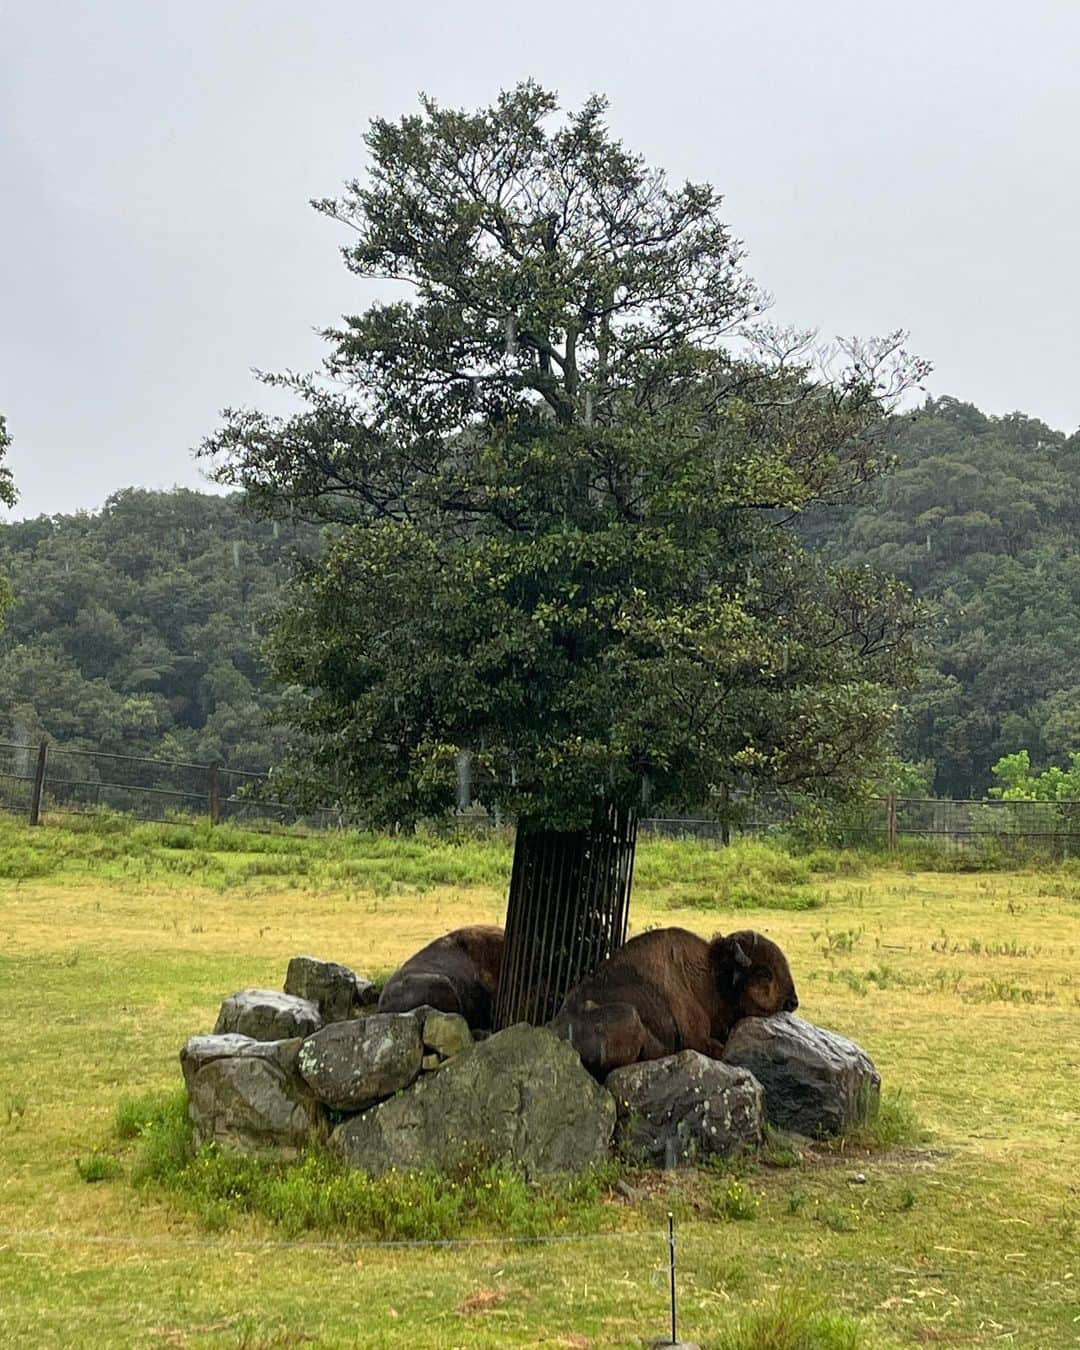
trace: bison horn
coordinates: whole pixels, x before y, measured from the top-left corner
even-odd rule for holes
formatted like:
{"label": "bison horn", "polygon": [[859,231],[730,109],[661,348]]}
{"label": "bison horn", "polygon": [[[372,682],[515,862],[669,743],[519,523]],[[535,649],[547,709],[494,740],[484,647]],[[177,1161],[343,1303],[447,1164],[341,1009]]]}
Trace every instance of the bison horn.
{"label": "bison horn", "polygon": [[751,966],[751,960],[747,955],[740,944],[737,939],[732,939],[732,951],[736,965],[745,970]]}

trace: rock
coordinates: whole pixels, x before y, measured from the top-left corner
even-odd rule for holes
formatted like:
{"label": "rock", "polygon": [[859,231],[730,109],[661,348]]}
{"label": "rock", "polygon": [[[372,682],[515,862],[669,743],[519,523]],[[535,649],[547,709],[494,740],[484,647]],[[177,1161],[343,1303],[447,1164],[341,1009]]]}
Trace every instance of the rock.
{"label": "rock", "polygon": [[364,1007],[377,1003],[378,993],[373,983],[344,965],[323,961],[311,956],[297,955],[289,961],[284,988],[286,993],[316,1003],[325,1024],[345,1020],[357,1015]]}
{"label": "rock", "polygon": [[326,1122],[325,1114],[297,1074],[284,1071],[271,1057],[250,1052],[212,1059],[192,1074],[189,1084],[189,1114],[198,1144],[212,1143],[244,1152],[272,1151],[278,1155],[293,1156],[315,1139],[325,1136]]}
{"label": "rock", "polygon": [[436,1053],[424,1054],[421,1063],[421,1070],[426,1072],[434,1070],[440,1067],[445,1061]]}
{"label": "rock", "polygon": [[247,1036],[230,1034],[196,1036],[189,1039],[180,1052],[180,1058],[185,1084],[190,1092],[193,1077],[207,1064],[223,1058],[250,1057],[265,1059],[287,1074],[296,1074],[298,1053],[303,1041],[299,1037],[273,1041],[259,1041]]}
{"label": "rock", "polygon": [[346,1111],[362,1110],[408,1086],[420,1073],[422,1057],[421,1023],[412,1015],[382,1014],[377,1013],[360,1020],[333,1023],[307,1038],[299,1053],[299,1071],[316,1097],[331,1108]]}
{"label": "rock", "polygon": [[760,1084],[749,1071],[727,1065],[694,1051],[684,1051],[676,1055],[626,1066],[609,1074],[604,1085],[615,1098],[618,1114],[616,1145],[627,1157],[656,1166],[693,1165],[712,1156],[728,1157],[754,1150],[762,1144],[764,1131],[764,1095]]}
{"label": "rock", "polygon": [[459,1053],[472,1043],[473,1037],[467,1022],[461,1015],[448,1013],[436,1010],[424,1010],[422,1038],[426,1050],[436,1053],[444,1060]]}
{"label": "rock", "polygon": [[223,1002],[214,1030],[215,1035],[237,1033],[262,1042],[310,1035],[324,1024],[318,1008],[312,1001],[273,990],[248,989],[231,996]]}
{"label": "rock", "polygon": [[767,1018],[746,1018],[736,1024],[722,1052],[724,1062],[749,1069],[765,1088],[767,1120],[778,1127],[812,1137],[840,1133],[865,1121],[880,1092],[880,1075],[864,1050],[852,1041],[787,1013]]}
{"label": "rock", "polygon": [[437,1073],[425,1075],[413,1088],[338,1126],[330,1143],[348,1162],[373,1174],[432,1167],[443,1171],[464,1163],[508,1161],[519,1165],[529,1177],[579,1171],[608,1156],[615,1119],[615,1101],[583,1068],[574,1048],[544,1029],[519,1024],[471,1046],[448,1061]]}

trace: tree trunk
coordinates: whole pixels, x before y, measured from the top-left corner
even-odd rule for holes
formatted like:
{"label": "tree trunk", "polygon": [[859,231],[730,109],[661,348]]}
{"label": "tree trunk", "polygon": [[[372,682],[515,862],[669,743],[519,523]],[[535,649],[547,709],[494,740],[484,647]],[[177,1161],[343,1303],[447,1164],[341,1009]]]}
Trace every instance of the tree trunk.
{"label": "tree trunk", "polygon": [[506,942],[495,1017],[497,1030],[521,1021],[541,1026],[554,1016],[569,990],[623,944],[626,935],[637,826],[636,813],[606,806],[590,829],[574,831],[534,830],[521,823],[517,831],[506,922]]}

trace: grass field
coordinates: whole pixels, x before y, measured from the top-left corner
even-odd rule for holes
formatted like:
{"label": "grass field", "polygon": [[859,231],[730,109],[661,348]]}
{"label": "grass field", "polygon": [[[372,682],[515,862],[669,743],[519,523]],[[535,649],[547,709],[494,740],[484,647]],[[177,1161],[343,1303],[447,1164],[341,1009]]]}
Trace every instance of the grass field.
{"label": "grass field", "polygon": [[760,927],[789,951],[806,1017],[856,1038],[874,1056],[890,1094],[917,1114],[929,1138],[870,1153],[855,1145],[806,1154],[796,1166],[756,1166],[739,1175],[636,1175],[634,1201],[608,1191],[558,1218],[564,1233],[579,1219],[585,1238],[540,1246],[496,1240],[476,1247],[409,1247],[282,1245],[296,1235],[256,1214],[211,1229],[181,1196],[132,1182],[142,1145],[118,1136],[114,1120],[122,1098],[178,1088],[177,1050],[189,1034],[210,1029],[222,997],[245,985],[280,986],[289,955],[306,951],[381,974],[434,935],[465,922],[500,921],[510,856],[508,840],[312,840],[109,822],[81,828],[0,826],[0,1344],[82,1346],[632,1346],[666,1329],[666,1248],[659,1234],[669,1207],[680,1216],[681,1333],[709,1348],[811,1350],[929,1345],[1078,1346],[1080,1338],[1080,867],[976,873],[916,871],[826,852],[795,858],[767,848],[646,842],[640,849],[632,928],[678,923],[702,932]]}

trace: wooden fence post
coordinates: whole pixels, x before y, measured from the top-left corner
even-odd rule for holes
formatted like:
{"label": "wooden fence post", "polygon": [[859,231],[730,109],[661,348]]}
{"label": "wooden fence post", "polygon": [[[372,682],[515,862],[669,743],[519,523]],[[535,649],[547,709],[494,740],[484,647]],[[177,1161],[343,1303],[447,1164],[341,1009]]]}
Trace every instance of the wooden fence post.
{"label": "wooden fence post", "polygon": [[221,806],[219,772],[219,765],[216,761],[208,766],[208,792],[209,814],[211,824],[218,824],[221,820]]}
{"label": "wooden fence post", "polygon": [[895,793],[890,793],[887,798],[887,847],[889,852],[896,852],[898,845],[898,829],[897,798]]}
{"label": "wooden fence post", "polygon": [[48,752],[48,744],[47,740],[42,740],[39,745],[35,773],[32,785],[29,815],[29,824],[36,827],[40,822],[40,809],[46,773]]}

